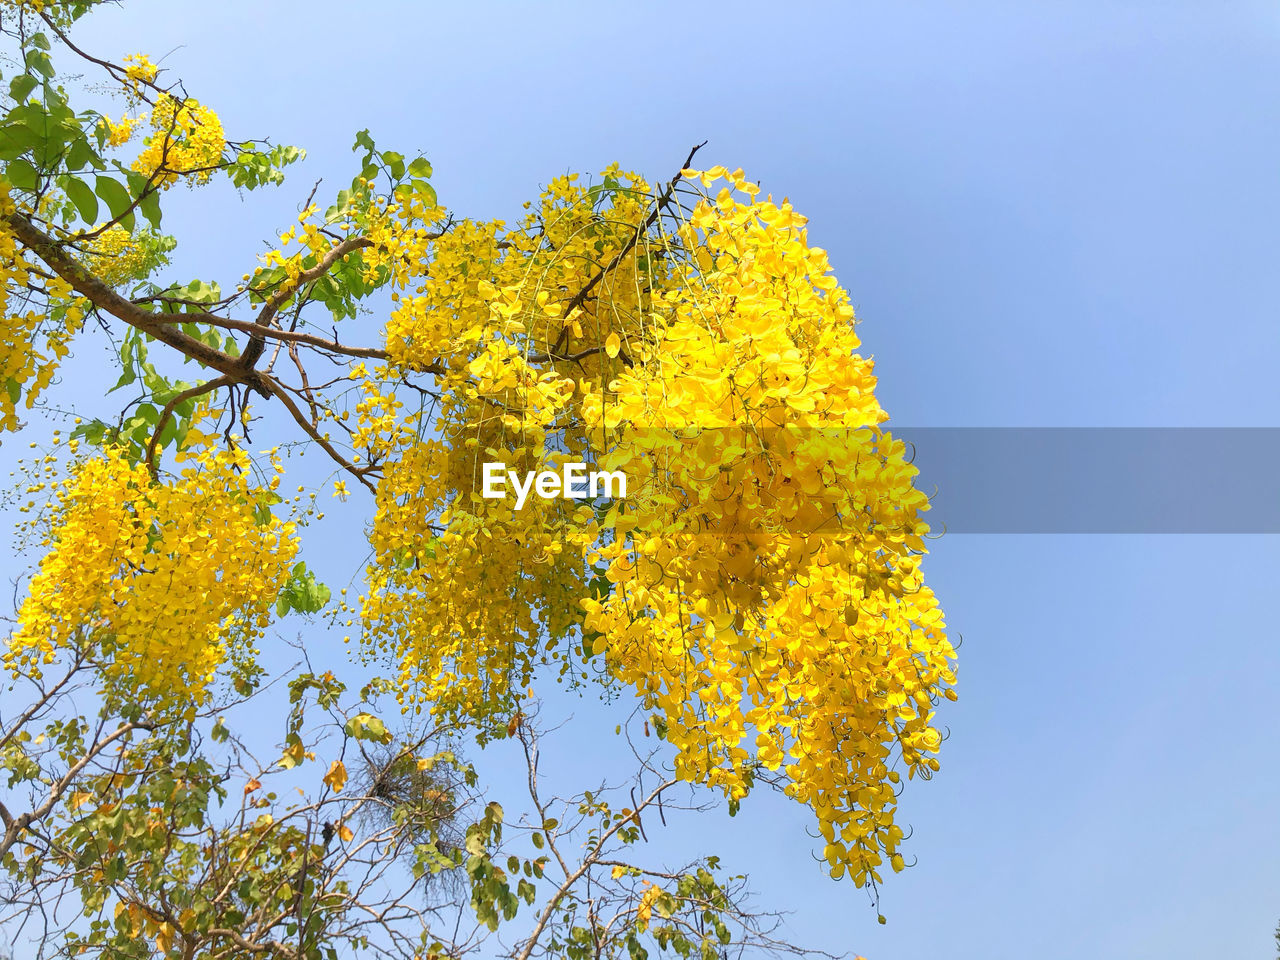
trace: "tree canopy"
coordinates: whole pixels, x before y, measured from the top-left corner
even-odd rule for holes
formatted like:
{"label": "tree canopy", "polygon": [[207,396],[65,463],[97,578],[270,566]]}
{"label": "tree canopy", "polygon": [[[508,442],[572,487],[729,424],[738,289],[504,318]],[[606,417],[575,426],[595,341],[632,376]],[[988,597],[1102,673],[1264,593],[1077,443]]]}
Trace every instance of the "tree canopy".
{"label": "tree canopy", "polygon": [[[897,801],[905,780],[938,770],[940,700],[954,700],[955,654],[922,571],[927,507],[905,445],[888,431],[848,299],[799,213],[736,170],[697,165],[698,147],[658,182],[613,165],[596,177],[556,176],[508,220],[471,220],[441,204],[427,158],[390,150],[357,132],[350,183],[296,187],[285,175],[302,149],[232,136],[215,113],[141,52],[114,63],[86,47],[79,27],[96,3],[2,0],[0,25],[6,44],[0,178],[0,427],[37,448],[23,485],[24,537],[39,559],[19,594],[2,660],[8,676],[0,722],[6,925],[54,954],[333,957],[359,947],[401,956],[459,956],[510,921],[513,956],[719,955],[736,945],[786,950],[716,858],[679,867],[644,865],[633,846],[656,817],[718,797],[734,812],[754,788],[778,789],[812,811],[831,877],[871,888],[904,865]],[[630,700],[660,748],[638,754],[630,793],[545,797],[538,787],[539,703],[558,685]],[[221,190],[279,211],[291,224],[232,281],[174,278],[166,200],[180,187]],[[328,492],[367,520],[368,560],[359,590],[332,595],[307,567],[307,528]],[[484,463],[523,473],[580,464],[626,477],[626,495],[485,497]],[[479,796],[467,748],[518,739],[528,764],[529,812],[516,827],[499,802]],[[309,662],[306,616],[346,623],[352,653],[374,677],[358,691]],[[58,374],[70,352],[107,346],[119,380],[101,399],[87,398]],[[282,740],[268,757],[250,718],[277,704]]]}

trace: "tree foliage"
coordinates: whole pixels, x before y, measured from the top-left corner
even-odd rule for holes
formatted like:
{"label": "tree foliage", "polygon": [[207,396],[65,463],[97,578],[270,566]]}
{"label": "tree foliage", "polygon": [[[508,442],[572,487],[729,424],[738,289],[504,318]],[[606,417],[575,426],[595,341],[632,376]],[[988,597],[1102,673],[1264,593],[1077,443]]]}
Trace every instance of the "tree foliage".
{"label": "tree foliage", "polygon": [[[413,956],[460,955],[478,942],[443,918],[459,896],[482,932],[530,915],[515,956],[642,956],[649,949],[709,957],[746,944],[784,950],[714,861],[657,870],[624,856],[677,788],[698,788],[736,808],[757,785],[776,787],[813,811],[830,875],[875,888],[885,865],[901,870],[900,781],[938,770],[937,704],[954,697],[954,652],[921,569],[928,503],[876,397],[872,361],[860,355],[852,307],[798,213],[735,170],[693,168],[695,149],[671,178],[656,183],[613,165],[596,180],[556,177],[513,220],[466,220],[440,205],[427,159],[381,148],[367,130],[355,135],[353,179],[331,195],[318,183],[291,223],[233,284],[171,278],[165,200],[175,186],[252,191],[281,185],[300,148],[229,139],[217,114],[137,53],[116,64],[81,48],[77,28],[94,1],[2,0],[0,26],[12,52],[0,125],[1,427],[46,445],[27,490],[27,537],[42,551],[5,645],[3,859],[15,918],[48,924],[47,951],[117,955],[333,957],[345,945]],[[663,747],[642,756],[624,808],[597,790],[544,801],[537,785],[537,692],[555,681],[629,695]],[[320,453],[346,510],[370,505],[369,560],[358,595],[332,597],[301,558],[316,496],[283,492],[302,448]],[[352,627],[353,652],[379,677],[359,692],[305,664],[283,674],[272,624],[295,613],[335,615]],[[458,750],[506,738],[524,744],[533,812],[519,823],[533,853],[503,856],[504,808],[474,795],[477,778]],[[579,462],[626,475],[628,496],[491,498],[482,495],[486,461],[523,473]],[[66,435],[22,422],[27,410],[82,405],[57,375],[72,347],[109,343],[125,403],[95,402]],[[288,684],[290,708],[278,757],[225,718],[251,716],[271,683]],[[115,91],[112,111],[72,106],[74,71],[92,70]]]}

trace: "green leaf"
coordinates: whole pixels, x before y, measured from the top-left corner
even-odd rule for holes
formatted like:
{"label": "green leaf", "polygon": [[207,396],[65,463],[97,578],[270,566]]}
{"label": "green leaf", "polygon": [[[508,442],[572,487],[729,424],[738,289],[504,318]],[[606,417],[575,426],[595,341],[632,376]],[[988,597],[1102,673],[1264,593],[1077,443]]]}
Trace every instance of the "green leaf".
{"label": "green leaf", "polygon": [[109,428],[107,424],[100,420],[91,420],[76,427],[72,434],[72,438],[83,438],[93,445],[100,445]]}
{"label": "green leaf", "polygon": [[38,177],[35,167],[27,159],[19,158],[11,161],[6,167],[6,176],[13,185],[21,189],[34,191],[37,185]]}
{"label": "green leaf", "polygon": [[424,158],[420,157],[413,160],[408,167],[408,173],[413,178],[429,178],[432,174],[432,165]]}
{"label": "green leaf", "polygon": [[98,214],[98,201],[92,189],[82,180],[75,178],[67,178],[63,188],[68,197],[75,206],[85,224],[91,226],[96,222]]}
{"label": "green leaf", "polygon": [[[160,449],[167,449],[178,437],[180,427],[178,418],[171,417],[167,422],[158,439],[158,445]],[[182,430],[183,436],[185,437],[186,430]]]}
{"label": "green leaf", "polygon": [[[18,122],[9,122],[0,127],[0,160],[12,160],[29,151],[35,150],[45,142],[45,138],[36,127],[29,123],[22,122],[19,117]],[[19,110],[11,111],[10,116],[17,118]],[[37,109],[39,115],[43,120],[44,114]],[[24,112],[29,108],[23,108]]]}
{"label": "green leaf", "polygon": [[389,742],[392,738],[383,721],[363,711],[349,719],[344,726],[344,732],[355,739],[372,740],[383,743]]}
{"label": "green leaf", "polygon": [[144,195],[139,204],[139,209],[143,215],[154,229],[160,229],[162,215],[159,200],[159,191],[153,191]]}
{"label": "green leaf", "polygon": [[92,164],[100,168],[101,164],[88,140],[82,136],[70,142],[65,159],[65,166],[68,171],[78,171]]}
{"label": "green leaf", "polygon": [[[313,572],[309,571],[302,561],[294,566],[290,576],[276,602],[277,615],[284,616],[290,609],[305,613],[313,613],[322,609],[331,597],[331,590],[325,585],[317,581]],[[268,511],[264,516],[268,522],[271,516]]]}
{"label": "green leaf", "polygon": [[404,175],[406,167],[403,155],[393,151],[387,151],[382,153],[382,160],[388,167],[391,175],[394,180],[400,180]]}
{"label": "green leaf", "polygon": [[27,67],[36,70],[45,77],[51,79],[55,76],[55,71],[50,59],[46,53],[34,49],[30,49],[26,51],[25,60]]}
{"label": "green leaf", "polygon": [[95,180],[95,192],[106,204],[113,219],[121,219],[132,203],[132,198],[125,186],[115,179],[99,175]]}
{"label": "green leaf", "polygon": [[106,392],[110,393],[136,382],[136,371],[130,360],[125,360],[126,364],[117,383]]}
{"label": "green leaf", "polygon": [[437,201],[437,194],[431,184],[424,180],[416,180],[412,182],[416,191],[425,205],[430,206],[436,205]]}
{"label": "green leaf", "polygon": [[13,78],[10,83],[9,92],[11,97],[18,103],[23,103],[39,83],[35,77],[29,74],[23,74]]}
{"label": "green leaf", "polygon": [[335,205],[326,210],[324,217],[326,222],[331,222],[336,220],[345,214],[350,205],[351,195],[350,191],[344,189],[337,192]]}

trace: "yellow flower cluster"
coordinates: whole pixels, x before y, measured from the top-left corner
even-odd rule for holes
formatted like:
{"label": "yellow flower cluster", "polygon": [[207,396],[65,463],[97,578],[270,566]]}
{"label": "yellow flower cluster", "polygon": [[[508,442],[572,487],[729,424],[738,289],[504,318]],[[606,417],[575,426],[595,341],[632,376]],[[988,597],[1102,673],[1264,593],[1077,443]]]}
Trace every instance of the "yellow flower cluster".
{"label": "yellow flower cluster", "polygon": [[[0,316],[4,317],[0,329],[0,430],[13,431],[19,428],[18,411],[20,404],[29,410],[52,380],[60,362],[68,353],[70,340],[81,327],[85,313],[85,302],[73,297],[71,285],[56,276],[39,278],[50,302],[60,304],[55,317],[35,307],[39,301],[27,300],[28,308],[19,313],[10,313],[10,301],[23,296],[36,279],[16,239],[10,231],[0,226]],[[10,195],[10,185],[0,179],[0,218],[17,209]],[[43,349],[36,345],[43,335]]]}
{"label": "yellow flower cluster", "polygon": [[[893,767],[928,777],[938,766],[934,705],[954,695],[954,656],[936,599],[921,578],[927,499],[915,487],[903,443],[884,430],[871,361],[859,356],[852,309],[822,250],[808,245],[805,220],[788,205],[765,197],[737,170],[689,174],[703,188],[672,230],[643,227],[655,196],[640,178],[609,169],[607,199],[567,177],[554,181],[520,223],[461,223],[437,240],[408,249],[401,262],[419,265],[386,326],[392,369],[436,369],[441,395],[434,424],[380,401],[381,418],[363,415],[356,434],[388,461],[379,487],[363,619],[365,650],[400,664],[401,701],[447,715],[499,721],[514,712],[539,662],[559,661],[561,676],[583,669],[565,640],[578,637],[583,658],[601,654],[613,678],[634,687],[675,748],[678,775],[741,799],[765,770],[816,813],[833,875],[874,882],[884,862],[901,869]],[[609,503],[481,498],[481,464],[498,460],[519,473],[580,459],[629,475],[630,498]]]}
{"label": "yellow flower cluster", "polygon": [[[595,515],[568,500],[531,500],[518,512],[513,501],[481,498],[481,463],[500,460],[516,471],[538,469],[581,458],[583,433],[563,433],[564,424],[580,421],[576,372],[600,371],[607,357],[584,356],[574,368],[530,359],[530,342],[605,336],[619,317],[637,315],[650,297],[634,257],[617,266],[598,295],[568,317],[562,316],[565,292],[581,289],[595,272],[626,248],[651,207],[648,185],[613,168],[605,174],[621,184],[606,214],[597,210],[592,193],[569,176],[550,183],[537,208],[510,230],[503,221],[458,223],[437,240],[387,233],[393,263],[409,265],[411,287],[397,297],[385,334],[393,367],[411,371],[444,363],[443,394],[434,423],[415,422],[419,434],[433,428],[438,437],[419,440],[410,432],[388,463],[379,487],[372,542],[376,552],[361,610],[366,650],[400,664],[401,699],[444,713],[505,722],[539,662],[558,661],[569,671],[561,650],[567,637],[582,625],[578,602],[587,590],[582,556],[583,528]],[[356,445],[369,446],[363,434],[389,435],[387,422],[359,424]]]}
{"label": "yellow flower cluster", "polygon": [[133,102],[141,99],[143,83],[150,84],[154,82],[158,74],[158,67],[144,54],[128,54],[124,58],[126,78],[123,82],[125,87],[126,94]]}
{"label": "yellow flower cluster", "polygon": [[103,116],[100,122],[102,129],[105,133],[107,146],[112,147],[119,147],[129,142],[134,136],[143,121],[142,117],[132,117],[125,115],[118,121],[112,121],[109,117]]}
{"label": "yellow flower cluster", "polygon": [[117,226],[106,230],[94,240],[89,257],[89,266],[98,277],[108,284],[114,286],[137,280],[147,273],[149,266],[147,253],[138,239],[126,230]]}
{"label": "yellow flower cluster", "polygon": [[[118,122],[105,115],[99,119],[100,132],[108,147],[120,147],[131,141],[140,128],[149,124],[155,132],[150,139],[159,141],[153,148],[149,142],[149,151],[137,160],[134,169],[149,174],[154,171],[165,153],[165,137],[175,138],[179,136],[192,140],[190,128],[198,121],[201,125],[208,123],[212,129],[201,134],[207,142],[195,147],[198,154],[210,155],[214,140],[222,138],[222,129],[217,117],[194,101],[178,101],[168,94],[161,94],[154,111],[149,115],[144,111],[138,116],[123,115]],[[126,101],[133,110],[144,103],[144,84],[153,84],[158,74],[158,68],[145,54],[130,54],[125,57],[124,77],[121,81]],[[171,142],[167,146],[170,162],[165,165],[171,170],[184,169],[175,148],[178,144]],[[218,143],[213,156],[220,156],[224,143]],[[181,149],[191,152],[192,146],[182,145]],[[190,168],[204,163],[186,163]]]}
{"label": "yellow flower cluster", "polygon": [[[598,335],[602,341],[614,322],[629,322],[648,300],[649,273],[660,274],[660,259],[647,260],[648,241],[638,245],[634,255],[615,266],[593,298],[568,317],[562,316],[566,290],[571,295],[628,245],[651,208],[649,185],[638,176],[623,173],[615,165],[603,174],[619,183],[608,211],[597,211],[597,198],[572,175],[555,179],[542,194],[539,205],[511,229],[503,220],[459,223],[423,251],[418,284],[412,295],[400,298],[386,328],[387,348],[396,364],[413,370],[447,355],[460,367],[480,342],[494,336],[555,341],[566,327],[577,341]],[[581,369],[600,369],[594,361]],[[597,303],[609,305],[597,315]]]}
{"label": "yellow flower cluster", "polygon": [[221,160],[226,141],[221,121],[211,109],[190,98],[178,99],[167,93],[159,94],[148,120],[153,132],[146,139],[144,148],[131,167],[147,177],[155,176],[158,184],[166,189],[185,176],[192,185],[206,183]]}
{"label": "yellow flower cluster", "polygon": [[56,488],[44,543],[49,549],[29,587],[3,661],[12,670],[39,670],[41,663],[53,662],[61,649],[80,649],[102,659],[111,695],[144,700],[166,709],[186,710],[205,699],[218,669],[224,662],[249,663],[297,549],[294,526],[265,511],[267,489],[250,484],[247,453],[204,446],[189,452],[179,474],[166,482],[155,482],[145,468],[113,449],[79,463]]}
{"label": "yellow flower cluster", "polygon": [[824,251],[808,247],[803,220],[787,205],[759,199],[740,173],[713,170],[701,175],[705,185],[727,176],[731,185],[696,206],[679,235],[690,258],[631,350],[638,360],[584,406],[584,416],[606,468],[623,468],[635,477],[640,509],[617,503],[602,523],[616,535],[587,560],[607,563],[608,596],[583,600],[586,627],[602,636],[613,675],[631,684],[665,724],[680,776],[743,796],[761,767],[786,774],[789,794],[814,808],[834,876],[850,874],[858,885],[876,879],[885,855],[899,869],[893,764],[898,756],[909,775],[936,771],[940,736],[932,724],[934,703],[951,692],[954,656],[936,600],[920,576],[927,499],[915,487],[903,444],[878,428],[886,418],[875,399],[871,362],[858,357],[852,309],[832,275]]}

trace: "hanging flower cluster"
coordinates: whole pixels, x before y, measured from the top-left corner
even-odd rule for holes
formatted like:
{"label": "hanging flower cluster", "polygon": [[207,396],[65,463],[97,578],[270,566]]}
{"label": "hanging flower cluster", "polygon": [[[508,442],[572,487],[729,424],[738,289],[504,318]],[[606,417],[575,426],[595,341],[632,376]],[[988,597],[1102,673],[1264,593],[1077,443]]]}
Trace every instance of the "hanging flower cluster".
{"label": "hanging flower cluster", "polygon": [[[383,462],[366,593],[360,607],[365,652],[398,664],[402,702],[494,726],[516,711],[539,664],[558,662],[561,675],[580,679],[585,661],[603,664],[613,680],[632,686],[674,747],[681,777],[721,789],[736,803],[763,774],[816,813],[832,871],[861,883],[877,880],[884,860],[901,869],[894,785],[902,773],[929,775],[938,767],[937,701],[954,697],[954,658],[937,601],[922,580],[926,509],[902,442],[883,429],[871,361],[859,355],[853,312],[821,249],[809,246],[804,218],[765,196],[738,171],[688,172],[704,189],[725,182],[673,216],[651,217],[657,198],[644,180],[611,168],[607,200],[569,177],[554,181],[520,223],[468,223],[402,251],[398,262],[422,264],[404,278],[386,331],[390,363],[369,376],[355,444]],[[629,477],[627,499],[485,498],[480,490],[484,463],[500,462],[513,471],[553,470],[582,458]],[[433,373],[441,397],[430,413],[402,413],[373,384],[422,370]]]}
{"label": "hanging flower cluster", "polygon": [[205,442],[191,451],[179,475],[163,483],[115,449],[80,461],[53,492],[53,510],[44,520],[46,554],[30,584],[4,657],[9,668],[33,670],[71,649],[101,659],[113,695],[184,712],[203,702],[219,668],[226,662],[250,662],[298,547],[294,527],[266,510],[271,489],[250,484],[245,452],[220,450]]}

